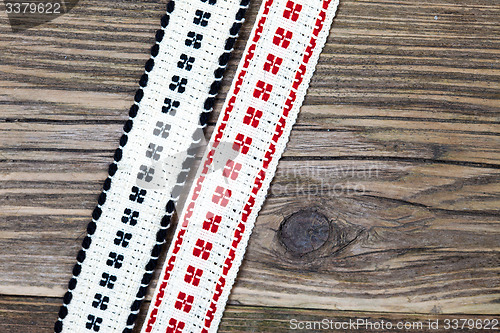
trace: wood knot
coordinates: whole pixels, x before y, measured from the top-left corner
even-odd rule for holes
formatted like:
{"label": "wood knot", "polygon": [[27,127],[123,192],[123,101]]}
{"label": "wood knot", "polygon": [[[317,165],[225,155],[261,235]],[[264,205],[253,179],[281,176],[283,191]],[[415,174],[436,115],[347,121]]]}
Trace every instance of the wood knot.
{"label": "wood knot", "polygon": [[326,216],[314,210],[301,210],[284,219],[280,225],[278,233],[278,238],[283,246],[294,255],[299,256],[303,256],[320,248],[326,243],[330,236],[330,224]]}

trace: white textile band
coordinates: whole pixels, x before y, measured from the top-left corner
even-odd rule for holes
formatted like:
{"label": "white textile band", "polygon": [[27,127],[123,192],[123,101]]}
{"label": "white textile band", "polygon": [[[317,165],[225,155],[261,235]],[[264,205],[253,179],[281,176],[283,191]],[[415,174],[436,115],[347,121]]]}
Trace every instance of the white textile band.
{"label": "white textile band", "polygon": [[216,332],[232,286],[243,258],[249,237],[258,213],[264,201],[280,157],[285,149],[292,126],[297,116],[336,11],[339,0],[264,0],[208,147],[202,160],[184,208],[143,327],[141,333]]}
{"label": "white textile band", "polygon": [[194,159],[194,146],[204,138],[203,133],[226,67],[245,13],[249,0],[180,0],[168,2],[166,15],[161,18],[161,27],[156,34],[156,42],[151,50],[151,57],[147,62],[126,123],[119,147],[114,154],[114,161],[109,168],[109,176],[105,182],[82,245],[55,327],[55,332],[80,333],[96,332],[113,333],[131,332],[164,242],[180,191],[186,180],[190,166]]}

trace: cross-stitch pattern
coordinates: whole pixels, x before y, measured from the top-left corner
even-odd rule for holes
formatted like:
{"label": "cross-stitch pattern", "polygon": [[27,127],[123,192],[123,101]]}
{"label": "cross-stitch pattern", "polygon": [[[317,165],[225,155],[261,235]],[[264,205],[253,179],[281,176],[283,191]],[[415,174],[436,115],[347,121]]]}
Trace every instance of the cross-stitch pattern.
{"label": "cross-stitch pattern", "polygon": [[194,154],[194,147],[203,137],[202,129],[205,127],[226,66],[244,17],[248,1],[189,0],[185,1],[170,1],[167,5],[167,11],[161,20],[161,27],[156,34],[156,42],[151,49],[151,57],[147,62],[126,123],[119,147],[114,154],[114,161],[109,168],[109,176],[106,180],[87,229],[88,235],[84,238],[62,306],[55,327],[55,332],[131,332],[166,236],[180,191],[185,183]]}
{"label": "cross-stitch pattern", "polygon": [[[336,0],[305,1],[301,0],[264,0],[257,19],[208,147],[204,155],[180,219],[179,226],[169,251],[143,328],[141,333],[216,332],[231,288],[242,260],[250,234],[267,192],[303,100],[321,50],[325,43],[338,4]],[[228,158],[228,149],[239,153],[235,157]],[[214,163],[225,166],[219,170],[211,171]]]}

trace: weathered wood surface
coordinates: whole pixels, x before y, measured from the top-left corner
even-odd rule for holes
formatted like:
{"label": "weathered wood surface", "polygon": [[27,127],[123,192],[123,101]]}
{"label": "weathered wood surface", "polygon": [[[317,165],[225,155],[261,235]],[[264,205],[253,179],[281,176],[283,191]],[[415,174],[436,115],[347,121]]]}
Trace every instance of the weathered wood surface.
{"label": "weathered wood surface", "polygon": [[[306,311],[304,316],[326,316],[329,312],[310,312],[299,308],[354,311],[341,314],[351,318],[367,312],[385,312],[397,319],[400,313],[441,314],[462,313],[474,319],[481,314],[500,314],[500,142],[499,135],[500,59],[500,3],[486,0],[378,1],[344,0],[341,5],[297,123],[266,202],[257,221],[246,257],[230,299],[232,303],[222,330],[271,332],[271,322],[279,328],[284,317]],[[0,294],[7,295],[0,301],[2,332],[48,332],[56,316],[56,307],[64,291],[88,221],[117,142],[165,4],[149,1],[82,0],[71,12],[49,23],[21,33],[11,33],[5,13],[0,13],[0,207]],[[220,108],[259,5],[254,1],[231,63],[217,104]],[[297,308],[274,310],[244,306]],[[296,219],[298,212],[316,219]]]}
{"label": "weathered wood surface", "polygon": [[[372,313],[285,308],[229,305],[226,309],[218,332],[263,332],[267,333],[296,332],[293,328],[300,320],[302,325],[319,325],[306,322],[321,322],[326,319],[329,325],[335,326],[356,318],[363,320],[358,329],[354,328],[343,330],[327,330],[328,332],[356,333],[365,332],[360,327],[376,327],[377,323],[382,325],[392,324],[394,328],[390,332],[400,333],[405,332],[434,333],[440,330],[429,329],[429,321],[434,322],[438,321],[439,327],[444,327],[446,319],[462,319],[464,315],[444,315],[432,314],[428,315],[396,313]],[[53,313],[57,312],[60,305],[60,299],[56,298],[36,297],[0,297],[0,328],[1,332],[46,333],[52,332],[50,328],[53,323]],[[409,329],[395,329],[398,323],[412,327]],[[484,320],[492,317],[485,315],[476,315],[476,320]],[[138,320],[138,324],[144,321],[145,315],[143,311]],[[315,330],[308,329],[300,331],[311,332],[325,332],[326,330]],[[25,317],[29,312],[29,320]],[[146,307],[150,302],[145,302]]]}

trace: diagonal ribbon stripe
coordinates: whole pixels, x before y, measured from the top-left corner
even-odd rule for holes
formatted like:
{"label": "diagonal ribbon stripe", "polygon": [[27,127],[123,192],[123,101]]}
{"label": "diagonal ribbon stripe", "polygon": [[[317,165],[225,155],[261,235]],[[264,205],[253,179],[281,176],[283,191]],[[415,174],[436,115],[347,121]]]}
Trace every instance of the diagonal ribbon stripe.
{"label": "diagonal ribbon stripe", "polygon": [[[262,5],[212,137],[199,167],[172,243],[169,249],[154,296],[141,333],[215,332],[220,322],[224,308],[244,254],[250,234],[271,182],[304,98],[321,51],[326,41],[338,4],[338,0],[265,0]],[[213,164],[224,165],[222,169],[211,172]],[[232,151],[238,152],[237,156],[231,155]]]}
{"label": "diagonal ribbon stripe", "polygon": [[156,33],[156,42],[151,49],[151,57],[147,62],[127,120],[107,178],[87,228],[88,233],[77,256],[77,261],[55,325],[55,332],[79,333],[84,332],[131,332],[166,236],[176,204],[194,158],[194,148],[203,138],[202,130],[206,125],[227,64],[244,17],[249,0],[178,0],[167,3],[167,11],[161,20],[161,28]]}

